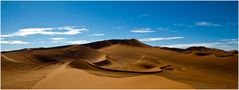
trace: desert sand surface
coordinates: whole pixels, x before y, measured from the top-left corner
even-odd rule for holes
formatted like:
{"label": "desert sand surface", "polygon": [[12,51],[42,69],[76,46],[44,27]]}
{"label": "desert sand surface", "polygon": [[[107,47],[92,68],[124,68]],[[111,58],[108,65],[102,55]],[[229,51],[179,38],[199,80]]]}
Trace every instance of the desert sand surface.
{"label": "desert sand surface", "polygon": [[180,49],[161,47],[153,47],[145,44],[135,39],[128,39],[126,40],[108,40],[79,45],[72,45],[48,48],[37,48],[17,50],[13,51],[1,52],[1,79],[2,81],[1,85],[3,89],[12,89],[16,88],[25,89],[31,88],[32,89],[156,89],[174,89],[178,88],[183,89],[193,88],[200,89],[234,89],[238,88],[238,51],[225,51],[217,49],[212,49],[204,47],[191,47],[187,49]]}
{"label": "desert sand surface", "polygon": [[[31,88],[38,89],[46,88],[51,89],[59,88],[68,89],[86,89],[84,88],[98,89],[113,88],[122,89],[126,88],[127,89],[134,89],[139,88],[143,89],[164,88],[194,88],[189,85],[179,82],[171,80],[168,79],[161,76],[149,75],[145,75],[132,77],[118,78],[108,77],[93,75],[88,73],[84,71],[79,69],[75,69],[70,67],[64,67],[63,65],[63,67],[59,69],[44,79],[39,82],[34,86]],[[148,83],[143,83],[143,82],[147,82]],[[65,83],[68,82],[70,83]]]}

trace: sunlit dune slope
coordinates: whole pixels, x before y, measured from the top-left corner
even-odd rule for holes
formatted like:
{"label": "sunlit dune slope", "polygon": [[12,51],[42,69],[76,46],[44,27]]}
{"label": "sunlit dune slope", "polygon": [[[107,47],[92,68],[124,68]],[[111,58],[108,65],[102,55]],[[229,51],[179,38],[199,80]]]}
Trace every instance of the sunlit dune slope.
{"label": "sunlit dune slope", "polygon": [[[237,57],[238,59],[237,51],[225,51],[216,49],[212,49],[204,47],[191,47],[187,49],[183,49],[160,47],[153,47],[145,44],[135,39],[130,39],[128,40],[108,40],[79,45],[72,45],[48,48],[37,48],[17,50],[16,51],[2,52],[1,58],[2,70],[2,88],[58,88],[56,89],[63,88],[215,88],[237,88],[237,69],[238,64]],[[101,81],[104,81],[108,83],[102,83]]]}
{"label": "sunlit dune slope", "polygon": [[[191,85],[197,88],[233,88],[237,87],[237,55],[230,56],[224,57],[218,57],[212,54],[210,55],[204,56],[196,55],[193,53],[189,54],[181,53],[163,49],[157,48],[144,48],[132,47],[121,45],[113,45],[115,46],[108,47],[101,49],[102,52],[106,52],[107,56],[111,58],[110,60],[113,62],[118,62],[118,66],[116,63],[114,67],[112,64],[111,68],[116,68],[127,69],[132,68],[136,69],[140,68],[140,70],[144,70],[141,68],[149,67],[153,68],[154,67],[160,67],[169,66],[161,73],[163,74],[170,79],[182,81]],[[135,67],[139,65],[142,67]],[[163,73],[168,73],[166,74]]]}

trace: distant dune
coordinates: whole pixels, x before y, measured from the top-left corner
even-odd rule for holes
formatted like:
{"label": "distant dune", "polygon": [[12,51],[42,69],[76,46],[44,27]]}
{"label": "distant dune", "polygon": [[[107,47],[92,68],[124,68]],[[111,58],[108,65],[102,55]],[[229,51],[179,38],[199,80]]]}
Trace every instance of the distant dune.
{"label": "distant dune", "polygon": [[192,47],[185,49],[162,47],[153,47],[145,44],[135,39],[128,39],[120,40],[114,39],[116,40],[107,40],[89,43],[88,44],[63,46],[48,48],[31,48],[13,51],[1,52],[1,69],[2,81],[1,85],[3,89],[12,89],[16,88],[25,89],[29,88],[48,89],[65,89],[70,88],[74,89],[78,88],[91,89],[124,89],[128,88],[133,89],[147,88],[169,89],[182,88],[180,89],[193,88],[216,89],[234,89],[238,88],[238,51],[225,51],[217,49],[213,49],[204,47]]}

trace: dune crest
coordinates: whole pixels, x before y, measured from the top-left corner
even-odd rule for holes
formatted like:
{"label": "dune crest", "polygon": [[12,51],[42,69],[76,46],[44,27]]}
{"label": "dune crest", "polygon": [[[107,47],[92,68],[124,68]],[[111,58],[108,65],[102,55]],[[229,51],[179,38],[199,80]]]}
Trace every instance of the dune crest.
{"label": "dune crest", "polygon": [[[56,89],[65,88],[122,88],[170,88],[196,88],[217,89],[221,88],[225,89],[229,89],[237,88],[237,62],[238,55],[237,51],[225,51],[217,49],[212,49],[204,47],[191,47],[187,49],[182,49],[162,47],[153,47],[145,44],[135,39],[123,40],[108,40],[79,45],[71,45],[47,48],[33,48],[11,51],[5,52],[1,52],[2,76],[2,88],[6,89],[19,88],[25,89],[28,88],[58,88]],[[62,82],[72,82],[70,83],[60,83]],[[102,83],[101,81],[104,81],[108,83]]]}

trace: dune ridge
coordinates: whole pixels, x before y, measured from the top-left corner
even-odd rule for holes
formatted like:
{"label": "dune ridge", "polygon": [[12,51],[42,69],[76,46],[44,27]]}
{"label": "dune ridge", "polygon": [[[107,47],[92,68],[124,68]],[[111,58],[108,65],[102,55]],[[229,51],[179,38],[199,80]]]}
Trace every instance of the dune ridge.
{"label": "dune ridge", "polygon": [[[19,50],[1,52],[2,76],[2,88],[10,89],[13,88],[59,88],[106,88],[172,88],[186,88],[227,89],[234,89],[238,87],[237,84],[238,76],[237,72],[238,60],[237,62],[238,55],[237,51],[225,51],[217,49],[212,49],[204,47],[191,47],[187,49],[181,49],[162,47],[153,47],[145,44],[135,39],[114,40],[108,40],[79,45],[71,45],[46,48],[30,48]],[[108,80],[106,81],[114,86],[107,86],[107,84],[101,84],[93,80]],[[73,82],[65,85],[59,82],[57,83],[53,83],[60,80],[64,83],[64,80]],[[82,74],[89,78],[95,78],[93,79],[77,78]],[[143,86],[137,86],[130,84],[130,83],[136,83]],[[79,81],[83,84],[78,86]],[[144,80],[148,82],[142,82],[139,80]],[[159,84],[164,82],[164,86]],[[129,84],[125,85],[122,83],[129,83]],[[145,83],[151,83],[149,84],[142,85]],[[170,87],[171,85],[175,87]]]}

